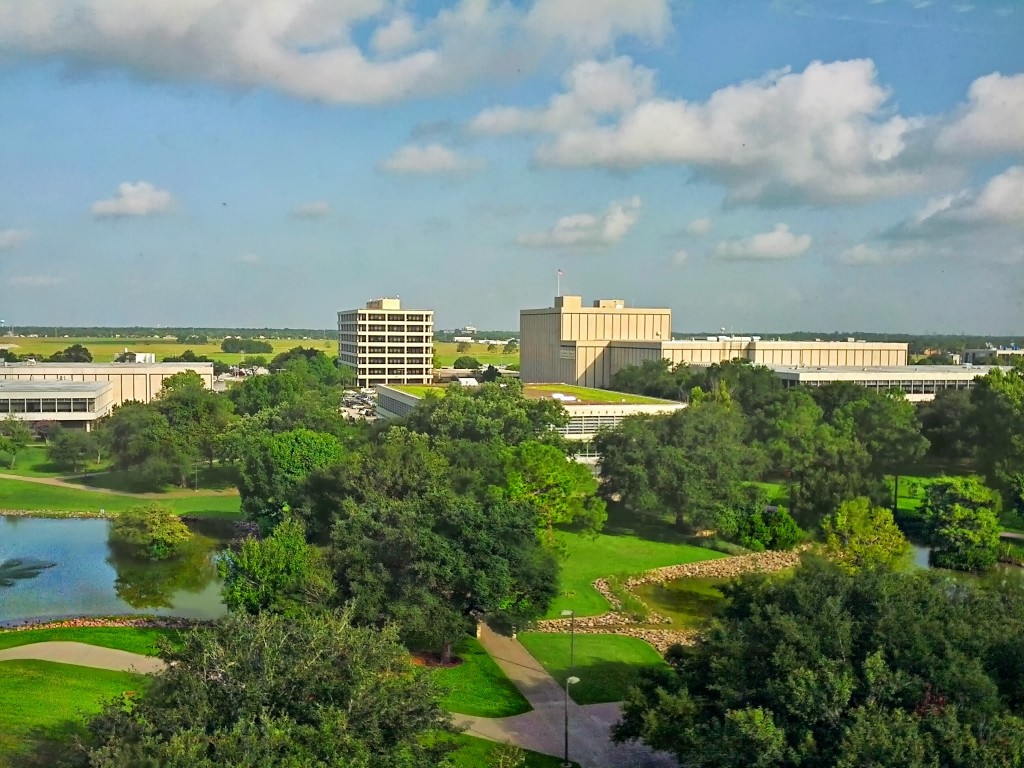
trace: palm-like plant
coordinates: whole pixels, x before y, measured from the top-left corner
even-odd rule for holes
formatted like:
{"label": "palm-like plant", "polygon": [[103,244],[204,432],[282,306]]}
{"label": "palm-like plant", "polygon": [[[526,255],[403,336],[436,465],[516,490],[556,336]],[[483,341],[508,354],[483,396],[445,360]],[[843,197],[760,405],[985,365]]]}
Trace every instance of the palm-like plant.
{"label": "palm-like plant", "polygon": [[54,567],[56,563],[38,560],[14,558],[0,561],[0,587],[8,587],[13,586],[17,580],[23,580],[37,577],[43,570]]}

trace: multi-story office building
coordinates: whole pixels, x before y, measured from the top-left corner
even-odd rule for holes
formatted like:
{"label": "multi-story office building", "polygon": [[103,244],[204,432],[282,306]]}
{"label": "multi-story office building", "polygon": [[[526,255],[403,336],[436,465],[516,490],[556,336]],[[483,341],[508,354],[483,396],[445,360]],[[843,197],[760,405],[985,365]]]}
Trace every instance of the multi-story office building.
{"label": "multi-story office building", "polygon": [[433,345],[433,310],[402,309],[399,298],[383,298],[366,302],[365,308],[338,312],[338,362],[352,371],[359,387],[369,387],[379,384],[430,384],[432,379]]}
{"label": "multi-story office building", "polygon": [[619,299],[596,300],[591,307],[583,307],[581,296],[559,296],[551,308],[520,310],[521,377],[524,382],[558,382],[593,387],[607,387],[613,374],[629,365],[639,365],[648,360],[667,359],[671,364],[711,365],[741,358],[757,365],[840,366],[902,366],[907,364],[908,343],[849,341],[841,342],[815,341],[774,341],[755,336],[719,336],[673,341],[671,331],[671,310],[666,308],[629,308]]}

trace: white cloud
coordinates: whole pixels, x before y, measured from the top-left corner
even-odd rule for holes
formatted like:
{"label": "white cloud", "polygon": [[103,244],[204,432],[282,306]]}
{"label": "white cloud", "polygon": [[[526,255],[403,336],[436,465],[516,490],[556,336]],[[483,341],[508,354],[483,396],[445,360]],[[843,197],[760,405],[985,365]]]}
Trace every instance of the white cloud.
{"label": "white cloud", "polygon": [[539,149],[538,158],[544,164],[574,167],[594,166],[621,169],[663,164],[690,165],[699,173],[731,187],[730,201],[773,205],[809,201],[819,204],[862,200],[907,193],[924,187],[935,180],[931,174],[903,165],[902,156],[923,123],[891,114],[888,90],[877,82],[876,69],[870,59],[827,63],[813,62],[800,74],[786,70],[718,90],[703,103],[653,97],[641,99],[614,123],[557,130],[552,141]]}
{"label": "white cloud", "polygon": [[715,248],[713,254],[716,259],[735,261],[762,261],[790,259],[801,255],[809,249],[812,239],[810,235],[794,235],[786,224],[778,223],[771,232],[756,234],[746,238],[738,238],[720,241]]}
{"label": "white cloud", "polygon": [[407,145],[400,148],[381,164],[381,168],[389,173],[408,174],[457,174],[471,172],[480,168],[480,162],[463,157],[453,150],[440,144],[435,143],[427,145]]}
{"label": "white cloud", "polygon": [[457,90],[469,83],[528,72],[544,62],[559,61],[608,48],[622,36],[658,41],[670,26],[669,0],[535,0],[531,6],[494,0],[460,0],[450,7],[412,17],[404,0],[175,0],[171,2],[123,0],[0,0],[0,49],[24,55],[69,60],[91,67],[119,68],[147,77],[207,81],[234,87],[266,87],[302,98],[339,103],[379,103]]}
{"label": "white cloud", "polygon": [[637,195],[626,201],[613,202],[603,214],[580,213],[560,218],[550,230],[520,235],[517,241],[520,245],[527,247],[554,247],[565,246],[572,247],[605,246],[617,243],[626,235],[639,219],[642,201]]}
{"label": "white cloud", "polygon": [[965,190],[931,200],[919,211],[906,221],[894,228],[891,234],[904,237],[921,237],[946,235],[953,230],[984,228],[1024,228],[1024,166],[1012,166],[989,180],[979,192]]}
{"label": "white cloud", "polygon": [[974,80],[969,89],[967,103],[963,105],[940,131],[936,143],[938,150],[951,154],[979,155],[1024,152],[1024,74],[1005,76],[999,73],[993,73]]}
{"label": "white cloud", "polygon": [[694,220],[689,223],[687,227],[687,232],[692,235],[697,236],[701,236],[708,233],[712,228],[712,220],[706,217],[702,217]]}
{"label": "white cloud", "polygon": [[671,260],[672,266],[684,266],[689,260],[689,255],[686,250],[680,249],[674,253]]}
{"label": "white cloud", "polygon": [[31,231],[22,229],[7,229],[5,230],[0,230],[0,251],[11,250],[18,247],[28,240],[31,236]]}
{"label": "white cloud", "polygon": [[329,216],[331,212],[331,207],[329,203],[325,201],[314,201],[299,205],[292,209],[291,213],[293,217],[303,219],[312,219],[323,218]]}
{"label": "white cloud", "polygon": [[473,133],[493,135],[540,132],[554,133],[576,127],[593,126],[598,117],[622,114],[653,94],[654,72],[646,68],[635,66],[629,57],[619,57],[606,62],[587,60],[573,67],[562,79],[565,92],[552,97],[547,107],[539,109],[500,107],[484,110],[470,122],[469,127]]}
{"label": "white cloud", "polygon": [[9,285],[16,288],[33,289],[49,288],[57,285],[63,282],[63,279],[55,276],[42,274],[26,275],[14,276],[7,278],[5,282]]}
{"label": "white cloud", "polygon": [[167,212],[173,205],[173,197],[168,191],[159,189],[147,181],[121,183],[118,187],[118,193],[116,197],[95,202],[90,209],[96,218],[130,216],[143,216]]}
{"label": "white cloud", "polygon": [[847,248],[838,254],[838,261],[843,264],[854,266],[870,265],[882,263],[886,260],[884,255],[879,249],[863,244],[860,244]]}
{"label": "white cloud", "polygon": [[248,252],[237,257],[237,262],[250,266],[254,266],[262,263],[263,259],[258,253]]}

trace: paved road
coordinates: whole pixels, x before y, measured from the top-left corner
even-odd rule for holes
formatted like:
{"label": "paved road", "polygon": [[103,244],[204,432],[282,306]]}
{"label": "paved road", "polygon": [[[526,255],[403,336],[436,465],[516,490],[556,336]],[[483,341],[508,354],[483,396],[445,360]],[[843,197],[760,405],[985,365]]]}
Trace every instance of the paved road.
{"label": "paved road", "polygon": [[[453,721],[473,735],[499,742],[505,742],[546,754],[560,757],[564,755],[565,691],[525,649],[518,641],[497,634],[484,626],[480,641],[533,707],[533,711],[509,718],[486,718],[453,714]],[[609,729],[619,718],[621,711],[618,703],[579,706],[570,699],[568,705],[570,732],[570,758],[585,768],[675,768],[675,760],[663,753],[655,753],[640,744],[614,745],[609,738]],[[0,651],[0,660],[33,659],[115,670],[153,674],[164,669],[164,662],[157,658],[77,642],[53,641],[30,644]]]}
{"label": "paved road", "polygon": [[161,671],[165,668],[164,662],[158,658],[78,642],[60,641],[36,643],[0,650],[0,661],[11,660],[39,660],[71,664],[117,671],[126,671],[146,674]]}

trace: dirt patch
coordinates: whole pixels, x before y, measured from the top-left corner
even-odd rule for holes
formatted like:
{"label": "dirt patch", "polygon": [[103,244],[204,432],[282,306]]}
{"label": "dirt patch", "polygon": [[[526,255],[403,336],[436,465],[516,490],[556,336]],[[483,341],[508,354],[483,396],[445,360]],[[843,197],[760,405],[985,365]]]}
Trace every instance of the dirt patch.
{"label": "dirt patch", "polygon": [[415,653],[411,655],[412,663],[416,666],[430,668],[450,668],[460,666],[464,661],[457,656],[451,656],[447,661],[443,660],[439,654],[431,653]]}

